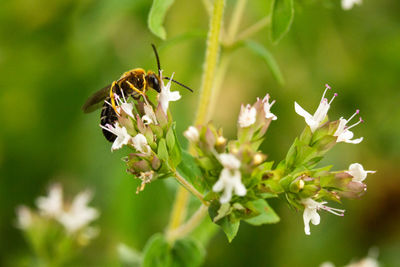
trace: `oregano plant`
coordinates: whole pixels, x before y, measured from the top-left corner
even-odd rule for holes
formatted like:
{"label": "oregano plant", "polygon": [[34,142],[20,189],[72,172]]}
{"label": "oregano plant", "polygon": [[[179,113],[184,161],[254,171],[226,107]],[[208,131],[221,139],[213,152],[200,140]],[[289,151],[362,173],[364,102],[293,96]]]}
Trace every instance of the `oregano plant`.
{"label": "oregano plant", "polygon": [[[240,111],[236,123],[236,136],[230,140],[225,136],[222,128],[212,122],[214,108],[218,94],[224,90],[221,85],[228,71],[233,52],[242,48],[247,49],[265,61],[272,75],[281,86],[285,80],[278,63],[271,52],[263,45],[250,39],[257,32],[267,28],[272,43],[277,44],[290,30],[295,14],[295,0],[269,0],[266,15],[246,29],[239,31],[248,0],[236,0],[230,18],[225,18],[226,0],[202,0],[209,16],[209,27],[205,42],[206,48],[197,109],[192,125],[183,132],[177,132],[178,117],[170,112],[169,106],[181,98],[180,92],[172,90],[173,72],[164,82],[163,71],[159,73],[160,91],[134,96],[115,93],[110,96],[111,103],[106,102],[116,113],[115,121],[99,127],[115,136],[111,146],[112,151],[127,147],[127,153],[123,158],[128,172],[140,182],[135,193],[139,193],[160,180],[169,179],[179,183],[168,226],[163,233],[156,233],[149,239],[141,252],[137,252],[130,263],[134,266],[200,266],[206,254],[205,243],[190,234],[195,230],[209,223],[217,225],[226,235],[229,243],[235,238],[243,222],[255,226],[278,223],[280,218],[268,201],[274,198],[285,202],[293,209],[303,213],[304,231],[307,236],[312,232],[311,224],[316,225],[320,223],[320,212],[325,211],[338,216],[344,216],[345,210],[338,206],[344,198],[357,198],[366,192],[365,178],[374,171],[367,170],[359,163],[349,162],[349,168],[337,171],[334,166],[320,163],[338,143],[359,144],[364,138],[354,138],[353,128],[363,122],[356,108],[354,114],[345,114],[339,118],[332,118],[327,114],[335,104],[337,93],[327,83],[321,90],[322,97],[315,100],[315,112],[309,112],[295,101],[293,109],[305,123],[282,159],[270,159],[267,152],[259,148],[266,138],[267,131],[280,116],[273,109],[279,103],[268,93],[255,99],[253,103],[244,103],[239,107],[229,107]],[[63,204],[60,189],[54,189],[38,204],[39,212],[33,213],[25,208],[19,209],[19,225],[36,251],[42,253],[47,243],[35,243],[35,229],[39,228],[42,235],[50,235],[43,225],[50,223],[60,240],[67,244],[62,249],[69,252],[73,246],[81,248],[96,236],[88,225],[99,216],[97,210],[86,206],[91,197],[85,195],[70,208]],[[153,0],[148,17],[148,29],[161,40],[167,40],[168,35],[163,22],[175,0]],[[47,260],[49,264],[66,262],[55,246],[53,258]],[[196,198],[196,211],[186,218],[190,197]],[[86,220],[80,222],[73,215],[75,209],[86,215]],[[179,141],[183,135],[190,143],[184,148]],[[358,2],[343,1],[344,10]],[[55,201],[59,205],[53,209]],[[70,224],[77,226],[71,230]]]}

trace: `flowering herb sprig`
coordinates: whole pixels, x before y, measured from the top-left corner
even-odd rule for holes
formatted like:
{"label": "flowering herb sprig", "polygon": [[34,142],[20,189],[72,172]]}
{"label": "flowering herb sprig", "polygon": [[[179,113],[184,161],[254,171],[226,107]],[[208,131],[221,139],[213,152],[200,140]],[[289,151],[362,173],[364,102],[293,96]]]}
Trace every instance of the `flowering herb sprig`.
{"label": "flowering herb sprig", "polygon": [[59,266],[66,263],[74,257],[78,251],[89,244],[91,240],[97,236],[100,230],[96,227],[90,226],[91,222],[98,218],[100,214],[98,210],[88,205],[92,197],[91,191],[84,191],[80,193],[70,202],[64,201],[62,188],[60,184],[54,184],[49,189],[48,196],[39,197],[36,201],[37,211],[31,209],[26,206],[22,205],[17,208],[17,227],[23,231],[25,237],[33,250],[43,263],[49,266]]}
{"label": "flowering herb sprig", "polygon": [[295,102],[295,111],[305,119],[306,127],[290,148],[285,159],[275,166],[272,161],[266,161],[267,155],[258,149],[260,145],[264,140],[266,132],[272,121],[277,119],[276,115],[272,113],[271,108],[275,101],[271,101],[268,93],[263,100],[259,99],[252,105],[242,105],[238,120],[238,128],[237,139],[228,141],[222,134],[222,130],[217,130],[212,124],[195,126],[191,126],[185,131],[184,135],[190,142],[195,151],[194,156],[202,174],[202,185],[206,194],[204,199],[210,202],[209,213],[214,222],[222,226],[230,241],[236,233],[241,220],[256,225],[277,222],[279,218],[267,203],[267,199],[282,194],[290,206],[298,210],[304,210],[304,221],[306,234],[310,234],[309,223],[319,224],[320,220],[318,210],[324,210],[336,215],[343,216],[344,210],[330,207],[326,205],[328,200],[340,203],[341,198],[357,198],[365,192],[366,186],[363,182],[367,175],[374,171],[365,171],[360,163],[352,163],[347,170],[339,171],[331,171],[332,166],[316,167],[325,155],[335,144],[342,142],[357,144],[361,142],[362,138],[352,140],[353,134],[350,129],[362,122],[362,118],[351,126],[346,125],[359,113],[358,109],[348,120],[341,118],[335,121],[329,121],[327,114],[336,95],[335,92],[329,101],[325,96],[331,89],[327,84],[325,90],[315,114],[311,115]]}

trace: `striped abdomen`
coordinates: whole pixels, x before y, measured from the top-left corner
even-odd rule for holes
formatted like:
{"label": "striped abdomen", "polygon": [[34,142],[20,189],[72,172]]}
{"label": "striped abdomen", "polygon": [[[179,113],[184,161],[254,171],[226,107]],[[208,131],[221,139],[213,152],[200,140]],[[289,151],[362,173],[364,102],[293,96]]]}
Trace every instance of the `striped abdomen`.
{"label": "striped abdomen", "polygon": [[[106,102],[110,103],[110,97],[107,97],[103,105],[101,110],[100,123],[102,126],[106,126],[108,124],[114,126],[114,124],[118,119],[117,115],[113,108],[108,104]],[[102,128],[102,132],[104,136],[108,141],[113,142],[115,141],[116,137],[116,135]]]}

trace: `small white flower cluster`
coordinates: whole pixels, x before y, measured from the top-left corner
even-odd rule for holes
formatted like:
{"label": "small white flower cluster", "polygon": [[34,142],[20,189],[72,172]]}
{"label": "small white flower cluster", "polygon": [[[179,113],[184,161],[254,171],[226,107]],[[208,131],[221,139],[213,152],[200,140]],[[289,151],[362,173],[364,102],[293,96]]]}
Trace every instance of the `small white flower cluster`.
{"label": "small white flower cluster", "polygon": [[[50,187],[48,196],[38,198],[36,202],[39,211],[39,215],[45,218],[54,219],[64,226],[68,234],[73,234],[83,229],[88,230],[93,233],[90,228],[86,228],[91,222],[99,217],[99,213],[97,209],[87,206],[93,196],[89,191],[85,191],[78,194],[71,203],[65,203],[63,200],[63,194],[61,185],[57,184]],[[24,206],[19,206],[17,210],[18,227],[22,229],[28,229],[32,224],[33,220],[32,213],[28,207]]]}
{"label": "small white flower cluster", "polygon": [[[254,124],[256,121],[257,113],[257,109],[249,104],[245,105],[247,106],[242,105],[238,119],[238,123],[241,128],[245,128],[250,126]],[[275,100],[270,103],[269,102],[270,98],[269,94],[267,94],[262,101],[264,113],[265,113],[265,118],[268,119],[276,120],[277,118],[270,110],[271,108],[275,102]]]}
{"label": "small white flower cluster", "polygon": [[[306,111],[295,101],[295,109],[296,113],[304,118],[306,123],[310,128],[313,134],[321,125],[325,120],[331,104],[334,99],[337,95],[336,92],[329,102],[325,96],[327,92],[331,87],[326,84],[326,88],[324,92],[319,105],[314,115],[312,115]],[[357,144],[361,142],[363,139],[362,137],[357,139],[351,140],[355,134],[349,130],[364,121],[360,117],[359,121],[350,126],[347,126],[347,123],[353,119],[359,113],[358,109],[350,118],[346,120],[342,116],[339,120],[339,126],[333,136],[337,137],[336,143],[343,142]]]}
{"label": "small white flower cluster", "polygon": [[[301,201],[305,208],[304,210],[303,217],[305,228],[304,228],[306,235],[310,235],[310,228],[309,224],[310,222],[315,225],[318,225],[320,222],[320,217],[317,211],[321,209],[325,210],[333,214],[340,216],[344,216],[344,210],[329,207],[324,205],[328,202],[322,201],[324,202],[318,202],[310,198],[306,198]],[[368,173],[375,173],[375,171],[366,171],[360,163],[354,163],[349,166],[349,170],[345,172],[352,176],[352,181],[360,183],[366,179]]]}
{"label": "small white flower cluster", "polygon": [[219,192],[224,191],[220,199],[221,204],[227,203],[231,200],[232,196],[232,192],[239,196],[245,196],[247,191],[241,180],[240,166],[241,164],[239,160],[235,156],[231,154],[223,153],[218,156],[218,158],[223,167],[218,180],[212,188],[214,192]]}

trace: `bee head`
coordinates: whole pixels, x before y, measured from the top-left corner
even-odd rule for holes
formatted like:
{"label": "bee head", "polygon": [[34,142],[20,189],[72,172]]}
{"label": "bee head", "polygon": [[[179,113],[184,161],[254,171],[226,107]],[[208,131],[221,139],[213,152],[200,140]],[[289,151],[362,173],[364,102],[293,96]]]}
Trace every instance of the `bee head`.
{"label": "bee head", "polygon": [[147,75],[146,76],[146,80],[149,87],[155,90],[159,93],[161,92],[161,82],[159,76],[157,75],[153,72],[149,71]]}

